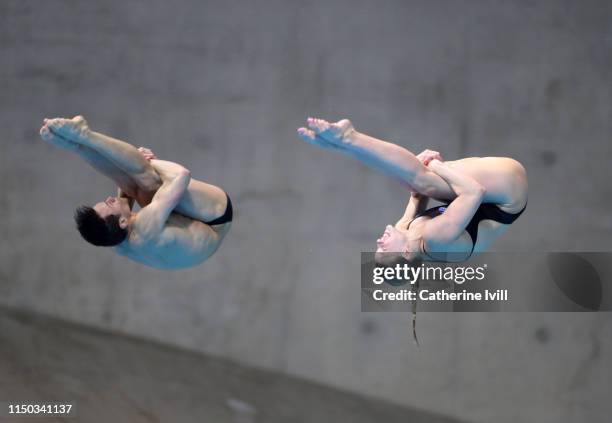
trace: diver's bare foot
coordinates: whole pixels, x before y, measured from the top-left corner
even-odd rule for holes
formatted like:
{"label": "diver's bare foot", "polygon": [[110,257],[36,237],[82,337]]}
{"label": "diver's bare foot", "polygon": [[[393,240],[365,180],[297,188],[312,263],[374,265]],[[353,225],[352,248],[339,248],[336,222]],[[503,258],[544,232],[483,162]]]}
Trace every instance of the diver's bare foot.
{"label": "diver's bare foot", "polygon": [[302,140],[326,148],[341,148],[349,146],[352,142],[351,137],[355,130],[352,124],[347,118],[334,123],[330,123],[322,119],[308,118],[308,128],[298,128],[298,134]]}
{"label": "diver's bare foot", "polygon": [[90,131],[89,127],[83,116],[76,116],[71,119],[58,118],[50,119],[45,119],[45,124],[51,132],[67,140],[82,144],[89,137]]}
{"label": "diver's bare foot", "polygon": [[41,128],[39,132],[42,140],[50,144],[55,146],[66,150],[73,151],[78,149],[80,145],[72,141],[70,141],[60,136],[53,133],[49,128],[46,122]]}

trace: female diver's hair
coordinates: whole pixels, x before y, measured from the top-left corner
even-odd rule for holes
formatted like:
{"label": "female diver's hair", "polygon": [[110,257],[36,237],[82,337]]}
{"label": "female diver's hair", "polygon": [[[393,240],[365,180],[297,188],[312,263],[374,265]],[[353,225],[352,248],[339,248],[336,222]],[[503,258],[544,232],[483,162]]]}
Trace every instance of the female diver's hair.
{"label": "female diver's hair", "polygon": [[[408,264],[411,267],[419,267],[423,262],[422,258],[417,258],[413,260],[408,260],[400,253],[393,253],[388,252],[384,253],[377,253],[375,256],[376,265],[380,267],[394,267],[399,264],[400,265]],[[415,343],[419,346],[419,344],[416,332],[416,319],[419,287],[420,285],[420,281],[418,278],[413,285],[414,289],[417,294],[411,302],[412,320],[412,332]],[[399,286],[388,281],[385,282],[389,283],[394,286]]]}
{"label": "female diver's hair", "polygon": [[127,230],[119,226],[119,216],[111,215],[104,218],[100,217],[98,213],[91,207],[87,206],[82,206],[77,208],[74,215],[78,230],[83,238],[90,243],[97,246],[114,246],[119,244],[124,241],[128,234]]}

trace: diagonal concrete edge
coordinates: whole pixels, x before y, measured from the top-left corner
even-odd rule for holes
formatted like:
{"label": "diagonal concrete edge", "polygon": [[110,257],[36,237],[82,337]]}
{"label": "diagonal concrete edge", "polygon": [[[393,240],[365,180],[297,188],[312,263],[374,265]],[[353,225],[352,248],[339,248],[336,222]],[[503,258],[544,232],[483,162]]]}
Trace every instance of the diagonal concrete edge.
{"label": "diagonal concrete edge", "polygon": [[[0,308],[0,400],[3,408],[0,421],[7,418],[7,403],[66,402],[74,405],[72,416],[78,421],[95,422],[214,422],[218,423],[289,422],[402,422],[451,423],[457,420],[427,412],[399,406],[345,392],[277,373],[251,368],[224,360],[147,341],[90,328],[32,313]],[[60,416],[48,416],[47,422],[72,421]]]}

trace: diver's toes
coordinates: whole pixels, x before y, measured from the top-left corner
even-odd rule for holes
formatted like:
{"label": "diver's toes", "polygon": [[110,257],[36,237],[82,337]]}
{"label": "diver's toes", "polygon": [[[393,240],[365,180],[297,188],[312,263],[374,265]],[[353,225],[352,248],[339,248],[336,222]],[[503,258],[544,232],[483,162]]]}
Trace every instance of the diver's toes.
{"label": "diver's toes", "polygon": [[317,134],[320,134],[328,128],[328,126],[327,122],[321,119],[311,118],[309,118],[308,123],[308,127],[312,130]]}
{"label": "diver's toes", "polygon": [[40,131],[40,135],[43,140],[46,141],[52,141],[52,140],[54,136],[51,132],[48,127],[44,126],[43,126]]}
{"label": "diver's toes", "polygon": [[54,119],[47,120],[47,122],[46,123],[49,128],[54,129],[60,129],[63,125],[63,120],[59,118],[52,118]]}
{"label": "diver's toes", "polygon": [[313,131],[303,127],[302,127],[297,130],[298,135],[304,140],[310,142],[314,141],[316,137],[316,135]]}
{"label": "diver's toes", "polygon": [[311,128],[309,129],[318,133],[320,129],[316,121],[316,119],[310,118],[307,120],[308,128]]}

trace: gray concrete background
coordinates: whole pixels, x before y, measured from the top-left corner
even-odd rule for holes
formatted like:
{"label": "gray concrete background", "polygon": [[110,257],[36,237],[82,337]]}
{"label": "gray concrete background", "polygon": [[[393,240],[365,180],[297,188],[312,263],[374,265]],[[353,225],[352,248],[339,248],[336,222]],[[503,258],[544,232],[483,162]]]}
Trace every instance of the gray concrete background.
{"label": "gray concrete background", "polygon": [[[3,240],[0,249],[0,303],[168,343],[392,401],[470,420],[509,422],[608,421],[610,412],[612,325],[609,314],[479,314],[419,316],[420,349],[411,342],[410,315],[359,313],[359,251],[372,249],[379,232],[402,213],[407,194],[392,181],[348,159],[299,143],[294,132],[307,116],[350,117],[358,129],[418,151],[433,147],[450,159],[473,155],[511,155],[525,164],[530,178],[529,210],[496,245],[497,250],[609,250],[612,227],[610,169],[612,154],[612,6],[606,1],[252,1],[180,1],[135,2],[7,1],[0,3],[0,126],[3,132],[0,155],[0,204]],[[114,192],[112,185],[75,158],[39,142],[37,131],[44,116],[85,115],[94,129],[153,149],[159,157],[184,163],[196,177],[216,183],[230,192],[236,207],[236,221],[223,246],[210,261],[194,269],[170,273],[145,268],[83,243],[73,228],[72,209]]]}
{"label": "gray concrete background", "polygon": [[68,416],[48,415],[38,421],[49,423],[72,421],[92,423],[123,422],[138,423],[143,422],[290,423],[352,422],[356,423],[383,422],[460,423],[454,419],[328,388],[319,384],[304,382],[278,373],[249,368],[226,360],[208,357],[177,349],[73,325],[28,312],[16,312],[0,308],[0,419],[3,423],[33,421],[22,416],[8,414],[8,404],[44,404],[51,403],[72,404],[72,410]]}

